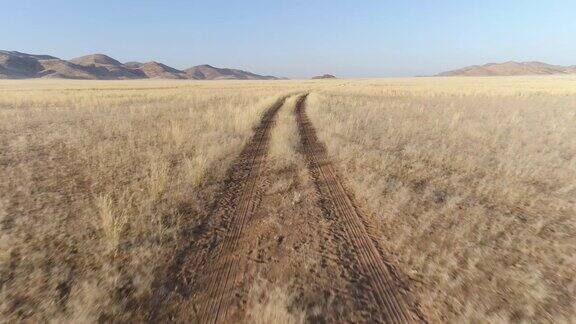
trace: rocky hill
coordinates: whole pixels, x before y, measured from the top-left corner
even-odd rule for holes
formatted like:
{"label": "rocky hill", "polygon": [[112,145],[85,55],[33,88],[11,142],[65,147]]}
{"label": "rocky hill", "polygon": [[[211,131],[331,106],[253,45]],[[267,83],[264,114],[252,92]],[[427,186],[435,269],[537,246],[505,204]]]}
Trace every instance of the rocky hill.
{"label": "rocky hill", "polygon": [[483,65],[478,65],[470,66],[455,70],[445,72],[437,74],[436,76],[508,76],[531,75],[542,75],[565,74],[572,74],[576,73],[576,66],[561,66],[538,62],[518,62],[510,61],[503,63],[491,63]]}
{"label": "rocky hill", "polygon": [[146,63],[134,62],[122,63],[104,54],[94,54],[80,57],[69,60],[63,60],[53,56],[28,54],[14,51],[6,51],[0,50],[0,79],[52,78],[108,80],[137,79],[181,79],[214,80],[230,79],[243,80],[275,80],[279,78],[271,76],[265,76],[237,69],[219,68],[208,65],[198,65],[185,70],[179,70],[155,61]]}
{"label": "rocky hill", "polygon": [[203,80],[219,80],[226,79],[249,80],[274,80],[279,78],[272,76],[264,76],[241,70],[236,69],[220,68],[214,67],[210,65],[200,65],[184,70],[189,77],[189,78]]}
{"label": "rocky hill", "polygon": [[325,75],[317,76],[312,77],[312,79],[336,79],[336,76],[329,74],[323,74]]}

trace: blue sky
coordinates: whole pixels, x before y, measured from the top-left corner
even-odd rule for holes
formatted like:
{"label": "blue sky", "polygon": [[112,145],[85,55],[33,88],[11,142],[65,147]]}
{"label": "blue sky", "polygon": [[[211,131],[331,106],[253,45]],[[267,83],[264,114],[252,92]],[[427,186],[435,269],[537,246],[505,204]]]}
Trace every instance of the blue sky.
{"label": "blue sky", "polygon": [[328,73],[346,77],[375,77],[425,75],[467,65],[512,60],[526,61],[535,60],[564,65],[576,65],[576,0],[486,0],[482,1],[398,0],[330,1],[326,0],[258,1],[178,1],[124,0],[108,1],[18,0],[2,2],[0,8],[0,49],[53,55],[67,59],[91,53],[105,53],[121,61],[160,61],[179,69],[206,63],[217,66],[240,68],[259,73],[296,78]]}

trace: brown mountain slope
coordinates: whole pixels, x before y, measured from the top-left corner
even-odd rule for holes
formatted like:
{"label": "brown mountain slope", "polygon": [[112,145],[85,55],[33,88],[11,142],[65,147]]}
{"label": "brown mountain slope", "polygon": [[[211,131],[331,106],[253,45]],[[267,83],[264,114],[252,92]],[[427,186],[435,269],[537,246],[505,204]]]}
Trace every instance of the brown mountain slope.
{"label": "brown mountain slope", "polygon": [[87,67],[96,78],[101,79],[138,79],[145,78],[145,74],[143,72],[136,69],[132,69],[127,67],[118,61],[110,57],[103,54],[94,54],[90,55],[84,56],[70,60],[69,62],[82,66]]}
{"label": "brown mountain slope", "polygon": [[46,78],[90,79],[99,79],[90,69],[85,67],[47,55],[35,55],[11,51],[0,51],[0,79]]}
{"label": "brown mountain slope", "polygon": [[241,70],[236,69],[220,68],[214,67],[210,65],[203,65],[195,66],[186,70],[185,71],[189,78],[193,79],[202,80],[220,80],[225,79],[248,80],[275,80],[279,78],[271,76],[264,76]]}
{"label": "brown mountain slope", "polygon": [[106,55],[102,54],[92,54],[68,60],[71,62],[80,65],[94,65],[115,66],[122,66],[122,63]]}
{"label": "brown mountain slope", "polygon": [[576,69],[574,66],[570,67],[560,66],[539,62],[518,62],[510,61],[503,63],[491,63],[483,65],[476,65],[437,74],[436,76],[507,76],[530,75],[542,75],[563,74],[576,73]]}
{"label": "brown mountain slope", "polygon": [[[36,55],[23,53],[12,51],[0,51],[0,78],[7,79],[36,78],[55,78],[78,79],[118,79],[122,74],[117,71],[122,70],[122,66],[116,66],[111,58],[107,65],[102,59],[106,56],[92,58],[88,56],[68,61],[63,60],[49,55]],[[129,70],[125,70],[129,73],[135,74]]]}
{"label": "brown mountain slope", "polygon": [[48,60],[39,60],[38,62],[43,69],[37,73],[35,77],[38,78],[54,78],[77,79],[101,79],[92,69],[63,60],[59,59],[52,59]]}
{"label": "brown mountain slope", "polygon": [[133,61],[129,62],[127,62],[123,64],[125,66],[129,68],[138,68],[143,65],[144,65],[144,63]]}
{"label": "brown mountain slope", "polygon": [[16,56],[11,55],[6,53],[0,52],[0,78],[15,78],[13,79],[34,77],[41,67],[35,59],[24,58]]}
{"label": "brown mountain slope", "polygon": [[34,78],[43,68],[39,61],[41,59],[56,59],[55,57],[38,55],[33,55],[12,51],[0,51],[0,79],[12,78],[16,79],[23,78]]}
{"label": "brown mountain slope", "polygon": [[12,56],[24,58],[34,59],[38,60],[57,59],[56,57],[48,55],[41,55],[29,54],[16,51],[10,51],[0,50],[0,54],[10,55]]}
{"label": "brown mountain slope", "polygon": [[138,66],[133,65],[131,66],[136,66],[132,69],[139,71],[144,74],[147,78],[170,79],[186,79],[188,78],[185,72],[181,71],[160,63],[152,61],[147,63],[142,64],[138,64]]}

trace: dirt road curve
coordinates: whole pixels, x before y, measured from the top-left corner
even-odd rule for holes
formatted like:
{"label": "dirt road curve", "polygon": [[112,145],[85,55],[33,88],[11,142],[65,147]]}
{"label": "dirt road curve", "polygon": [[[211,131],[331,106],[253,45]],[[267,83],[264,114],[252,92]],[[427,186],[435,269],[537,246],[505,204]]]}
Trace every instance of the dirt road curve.
{"label": "dirt road curve", "polygon": [[267,110],[249,143],[244,149],[230,171],[226,190],[216,206],[212,221],[219,223],[207,239],[206,245],[196,262],[200,267],[195,281],[197,294],[195,300],[198,322],[203,323],[213,323],[224,322],[227,316],[234,298],[233,289],[239,283],[246,259],[238,249],[239,242],[245,229],[245,225],[253,215],[258,207],[261,197],[261,175],[263,170],[269,143],[270,132],[277,112],[283,105],[286,98],[282,98]]}
{"label": "dirt road curve", "polygon": [[364,222],[365,218],[355,204],[352,196],[329,159],[324,145],[319,142],[314,129],[305,112],[305,102],[307,95],[302,95],[296,103],[296,115],[302,146],[308,166],[321,197],[322,206],[326,214],[331,218],[336,219],[340,226],[335,228],[342,231],[350,247],[350,254],[354,267],[364,284],[365,292],[372,295],[373,301],[377,304],[383,318],[387,323],[403,323],[422,320],[407,302],[398,279],[388,265],[383,261],[383,257],[370,237]]}

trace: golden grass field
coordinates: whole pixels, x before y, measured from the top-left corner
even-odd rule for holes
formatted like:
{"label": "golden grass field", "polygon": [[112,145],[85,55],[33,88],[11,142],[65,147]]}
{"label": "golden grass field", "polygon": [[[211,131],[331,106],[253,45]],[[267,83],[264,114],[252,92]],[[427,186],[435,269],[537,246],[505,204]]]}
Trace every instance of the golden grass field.
{"label": "golden grass field", "polygon": [[575,319],[576,233],[576,98],[572,92],[576,89],[576,79],[560,79],[554,88],[550,79],[525,78],[512,87],[514,80],[473,80],[459,89],[439,81],[426,90],[419,84],[405,85],[404,89],[387,89],[376,82],[336,90],[330,89],[312,95],[313,104],[310,114],[329,150],[345,171],[355,190],[382,220],[383,244],[394,256],[396,263],[419,284],[421,302],[429,316],[437,321],[506,322],[570,321]]}
{"label": "golden grass field", "polygon": [[[394,265],[407,275],[422,311],[430,322],[574,322],[576,314],[576,77],[506,77],[498,78],[418,78],[367,80],[259,81],[61,81],[54,80],[0,81],[0,314],[7,322],[30,321],[108,322],[145,321],[153,310],[154,285],[169,275],[168,263],[177,249],[177,243],[204,217],[226,170],[250,136],[263,111],[281,96],[309,91],[308,113],[329,153],[354,190],[358,200],[373,212],[382,235],[378,238]],[[272,136],[271,155],[278,163],[302,164],[297,150],[298,136],[293,114],[294,97],[289,97],[280,113]],[[252,313],[267,319],[289,318],[297,323],[305,320],[302,314],[285,314],[288,308],[308,312],[304,305],[284,305],[294,302],[289,293],[271,289],[271,305],[256,305]]]}

